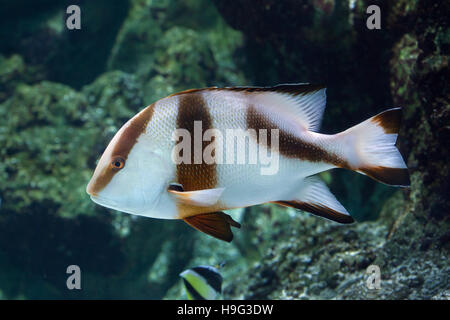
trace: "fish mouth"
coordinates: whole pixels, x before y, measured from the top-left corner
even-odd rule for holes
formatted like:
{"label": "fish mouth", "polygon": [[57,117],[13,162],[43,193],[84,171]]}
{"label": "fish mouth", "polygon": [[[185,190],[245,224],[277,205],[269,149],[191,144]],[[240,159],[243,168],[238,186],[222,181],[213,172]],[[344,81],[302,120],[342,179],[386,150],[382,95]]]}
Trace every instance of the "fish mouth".
{"label": "fish mouth", "polygon": [[92,201],[99,205],[104,207],[110,209],[135,215],[139,215],[135,210],[121,206],[119,206],[119,204],[113,200],[93,195],[90,196],[90,197]]}
{"label": "fish mouth", "polygon": [[118,208],[118,204],[114,201],[110,199],[103,198],[96,195],[90,195],[91,200],[97,204],[114,210],[117,210],[122,211]]}

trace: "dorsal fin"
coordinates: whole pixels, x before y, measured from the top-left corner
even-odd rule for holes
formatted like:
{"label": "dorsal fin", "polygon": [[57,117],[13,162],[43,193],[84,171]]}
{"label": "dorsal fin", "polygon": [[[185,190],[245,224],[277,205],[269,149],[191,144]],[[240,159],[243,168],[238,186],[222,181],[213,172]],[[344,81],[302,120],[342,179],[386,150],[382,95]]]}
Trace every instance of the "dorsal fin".
{"label": "dorsal fin", "polygon": [[285,111],[289,118],[295,119],[299,123],[307,130],[316,132],[319,130],[326,103],[326,90],[324,86],[307,84],[285,84],[269,88],[262,88],[263,90],[250,92],[255,92],[255,100],[259,102],[263,105],[273,107],[276,113],[280,111]]}
{"label": "dorsal fin", "polygon": [[192,89],[173,94],[171,96],[204,91],[214,91],[219,92],[222,90],[240,92],[254,95],[254,98],[265,105],[269,105],[277,109],[285,109],[291,115],[296,118],[297,121],[301,123],[304,128],[311,131],[318,131],[320,127],[321,122],[326,103],[326,88],[322,85],[317,85],[306,83],[297,83],[295,84],[282,84],[271,87],[228,87],[222,88],[214,87],[199,89]]}

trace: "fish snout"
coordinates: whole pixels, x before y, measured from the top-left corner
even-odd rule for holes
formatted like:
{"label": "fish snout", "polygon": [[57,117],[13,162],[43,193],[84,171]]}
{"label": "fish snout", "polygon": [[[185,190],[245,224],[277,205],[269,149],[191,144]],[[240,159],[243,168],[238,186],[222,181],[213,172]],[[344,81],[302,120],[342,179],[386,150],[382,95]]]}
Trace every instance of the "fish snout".
{"label": "fish snout", "polygon": [[89,182],[86,188],[86,192],[91,196],[98,196],[97,192],[96,192],[94,187],[95,185],[93,177]]}

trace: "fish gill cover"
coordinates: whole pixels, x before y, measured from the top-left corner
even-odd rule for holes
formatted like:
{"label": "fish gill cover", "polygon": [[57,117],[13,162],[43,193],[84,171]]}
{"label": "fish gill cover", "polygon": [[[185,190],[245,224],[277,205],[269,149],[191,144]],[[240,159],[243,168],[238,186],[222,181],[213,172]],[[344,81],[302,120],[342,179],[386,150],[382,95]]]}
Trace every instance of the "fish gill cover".
{"label": "fish gill cover", "polygon": [[[369,30],[366,25],[368,1],[312,1],[185,0],[75,1],[21,0],[2,4],[0,15],[0,229],[0,299],[80,298],[155,299],[186,298],[178,275],[190,266],[215,264],[227,260],[227,267],[222,270],[224,299],[444,299],[449,297],[449,149],[448,55],[450,40],[448,2],[419,0],[377,1],[382,13],[381,30]],[[289,209],[270,204],[243,209],[233,213],[242,226],[232,243],[224,243],[194,231],[180,221],[168,221],[132,216],[96,206],[85,193],[85,188],[100,155],[116,131],[141,108],[172,93],[187,89],[214,86],[264,86],[294,82],[326,83],[328,99],[321,132],[337,133],[389,107],[403,107],[403,119],[398,145],[410,170],[411,189],[400,190],[377,183],[361,175],[335,170],[322,175],[323,180],[359,223],[344,227]],[[82,11],[82,29],[69,31],[65,26],[66,9],[70,4],[78,4]],[[82,269],[82,290],[68,290],[66,268],[74,263]],[[379,265],[383,281],[379,290],[371,290],[365,285],[369,265]]]}

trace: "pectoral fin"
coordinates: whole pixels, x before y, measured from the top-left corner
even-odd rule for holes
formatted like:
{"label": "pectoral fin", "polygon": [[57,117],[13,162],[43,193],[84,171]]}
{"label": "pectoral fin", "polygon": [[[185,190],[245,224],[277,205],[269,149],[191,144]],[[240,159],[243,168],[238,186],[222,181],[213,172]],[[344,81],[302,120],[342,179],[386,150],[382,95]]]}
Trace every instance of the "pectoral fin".
{"label": "pectoral fin", "polygon": [[224,188],[209,189],[193,191],[183,191],[177,190],[173,187],[169,187],[168,192],[172,194],[176,197],[177,201],[184,204],[194,206],[207,207],[212,206],[217,203],[224,189]]}
{"label": "pectoral fin", "polygon": [[232,217],[222,212],[212,212],[214,213],[201,214],[185,218],[184,217],[184,221],[196,229],[214,237],[224,241],[231,242],[233,238],[233,234],[231,230],[231,226],[238,228],[242,227],[239,223],[232,219]]}

